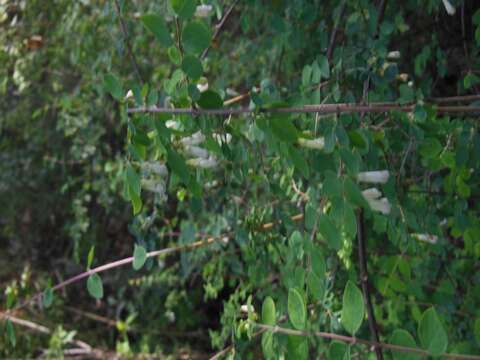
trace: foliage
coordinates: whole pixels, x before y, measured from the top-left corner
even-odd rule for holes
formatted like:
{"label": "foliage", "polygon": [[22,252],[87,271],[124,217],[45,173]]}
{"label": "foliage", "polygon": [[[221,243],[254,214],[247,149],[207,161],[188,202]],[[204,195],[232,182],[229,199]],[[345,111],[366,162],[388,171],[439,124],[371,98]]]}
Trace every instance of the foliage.
{"label": "foliage", "polygon": [[[448,353],[480,354],[479,327],[480,280],[478,273],[480,222],[478,215],[480,144],[478,113],[446,114],[439,111],[438,97],[478,93],[480,14],[472,2],[451,1],[457,11],[454,16],[447,14],[444,0],[388,2],[384,14],[379,1],[239,1],[221,28],[215,27],[231,4],[212,0],[212,10],[204,16],[196,0],[176,0],[153,3],[85,1],[44,5],[43,1],[1,2],[0,58],[7,64],[0,74],[2,151],[0,187],[2,233],[10,247],[0,256],[30,259],[36,275],[22,282],[10,281],[5,294],[6,308],[14,308],[23,298],[43,290],[44,317],[34,314],[57,329],[45,345],[56,356],[75,335],[93,328],[87,321],[74,331],[63,303],[93,309],[86,292],[97,299],[97,311],[116,320],[116,329],[87,337],[94,346],[115,349],[120,355],[176,353],[189,346],[203,354],[218,351],[231,344],[240,358],[266,357],[347,359],[364,356],[369,348],[308,335],[319,331],[371,339],[372,315],[366,307],[358,239],[364,236],[371,301],[381,342],[421,348],[434,357]],[[45,274],[61,267],[65,276],[133,254],[132,267],[90,275],[74,299],[51,293],[52,283]],[[278,113],[274,109],[324,103],[361,103],[366,102],[412,104],[412,112]],[[39,345],[36,336],[15,334],[13,323],[6,321],[2,356],[32,355]],[[208,109],[249,107],[252,113],[219,115],[127,112],[133,108],[150,107]],[[192,247],[167,258],[151,258],[146,252],[174,246]],[[416,359],[416,354],[383,350],[387,359]],[[259,325],[285,329],[277,332],[269,328],[255,341]],[[197,239],[214,239],[194,247]]]}

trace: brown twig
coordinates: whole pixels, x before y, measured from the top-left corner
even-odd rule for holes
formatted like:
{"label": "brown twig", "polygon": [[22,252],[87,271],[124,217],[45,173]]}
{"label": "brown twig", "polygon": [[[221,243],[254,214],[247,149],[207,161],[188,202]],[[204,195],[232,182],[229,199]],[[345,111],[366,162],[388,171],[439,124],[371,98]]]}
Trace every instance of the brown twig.
{"label": "brown twig", "polygon": [[209,45],[208,46],[203,52],[201,55],[200,59],[204,59],[207,55],[210,49],[213,42],[219,35],[225,23],[232,12],[234,7],[238,1],[239,0],[235,0],[230,6],[221,20],[215,27],[215,30]]}
{"label": "brown twig", "polygon": [[[375,343],[379,343],[378,328],[374,313],[370,295],[368,279],[367,256],[364,223],[363,210],[360,210],[357,217],[357,228],[358,250],[360,273],[361,283],[364,300],[366,304],[370,331],[372,339]],[[375,347],[374,349],[376,354],[377,360],[383,360],[383,355],[381,347]]]}
{"label": "brown twig", "polygon": [[344,0],[341,5],[340,12],[334,27],[332,31],[329,43],[329,46],[327,50],[326,56],[329,63],[331,62],[331,60],[335,46],[336,46],[336,38],[338,31],[339,25],[345,11],[346,0]]}
{"label": "brown twig", "polygon": [[[415,353],[425,357],[430,355],[426,350],[386,343],[375,342],[353,337],[341,335],[333,333],[315,331],[311,332],[267,325],[250,322],[255,326],[266,331],[271,331],[275,333],[280,333],[288,335],[301,336],[312,336],[349,343],[350,344],[359,344],[371,347],[380,347],[394,351],[410,353]],[[480,360],[480,356],[474,355],[468,355],[452,353],[445,353],[441,355],[444,358],[470,360]]]}
{"label": "brown twig", "polygon": [[121,10],[120,5],[118,0],[115,0],[114,2],[117,12],[121,29],[124,39],[128,54],[132,63],[132,65],[137,76],[139,80],[143,85],[144,82],[143,78],[141,75],[137,61],[132,49],[131,45],[129,40],[127,27],[121,13]]}
{"label": "brown twig", "polygon": [[[48,335],[52,333],[52,332],[49,328],[34,322],[28,320],[22,319],[12,315],[4,313],[2,313],[0,319],[9,320],[14,324],[31,330],[35,332],[44,334]],[[96,358],[105,358],[102,356],[103,352],[99,350],[94,348],[88,344],[80,340],[73,339],[67,342],[67,343],[75,346],[82,349],[83,352],[91,357],[93,356]]]}
{"label": "brown twig", "polygon": [[[253,114],[257,112],[264,113],[310,113],[329,114],[352,113],[383,113],[393,111],[408,113],[412,113],[416,106],[412,104],[382,103],[371,103],[367,105],[354,103],[340,103],[336,104],[308,105],[296,107],[262,108],[257,110],[253,110],[247,107],[237,108],[196,109],[194,108],[163,108],[154,106],[146,107],[131,108],[126,111],[130,114],[135,113],[161,113],[201,115],[218,115]],[[436,110],[438,114],[471,114],[480,113],[480,106],[437,106]]]}
{"label": "brown twig", "polygon": [[[72,284],[80,281],[94,274],[103,272],[132,263],[134,259],[133,256],[105,264],[81,273],[66,280],[58,284],[51,288],[52,292],[54,292],[64,288]],[[214,243],[220,241],[223,237],[210,237],[205,240],[198,241],[191,244],[172,247],[147,253],[147,258],[156,257],[182,251],[191,250],[213,244]],[[41,300],[43,296],[43,292],[39,292],[22,303],[4,313],[1,314],[0,318],[7,316],[12,311],[18,310],[27,306],[37,301]]]}

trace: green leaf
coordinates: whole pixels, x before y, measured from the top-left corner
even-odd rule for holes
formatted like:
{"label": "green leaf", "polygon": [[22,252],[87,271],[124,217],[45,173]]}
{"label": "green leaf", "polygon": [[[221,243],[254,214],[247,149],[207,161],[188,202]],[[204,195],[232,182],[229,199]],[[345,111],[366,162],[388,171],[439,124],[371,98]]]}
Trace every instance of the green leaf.
{"label": "green leaf", "polygon": [[141,191],[140,177],[134,169],[130,164],[127,165],[126,174],[126,178],[128,187],[130,188],[133,193],[139,195]]}
{"label": "green leaf", "polygon": [[295,143],[298,138],[298,131],[294,124],[289,116],[278,114],[280,115],[273,116],[269,119],[268,123],[271,129],[273,134],[279,139],[288,143]]}
{"label": "green leaf", "polygon": [[447,348],[448,344],[448,340],[447,335],[439,318],[434,308],[432,307],[424,312],[420,320],[418,331],[418,335],[423,348],[427,350],[432,356],[438,356],[445,352]]}
{"label": "green leaf", "polygon": [[190,179],[190,174],[184,159],[177,152],[170,148],[167,153],[167,163],[171,170],[186,184],[188,184]]}
{"label": "green leaf", "polygon": [[121,101],[124,95],[122,86],[118,79],[112,74],[111,75],[110,73],[105,75],[104,80],[104,86],[105,90],[109,92],[113,98],[119,101]]}
{"label": "green leaf", "polygon": [[309,176],[309,168],[308,163],[305,158],[301,153],[300,151],[293,147],[289,147],[289,152],[290,158],[294,165],[297,170],[301,172],[304,177],[308,178]]}
{"label": "green leaf", "polygon": [[[405,330],[401,329],[396,329],[393,333],[390,339],[390,343],[396,345],[415,348],[417,347],[416,343],[414,339],[410,334],[410,333]],[[392,355],[394,360],[416,360],[421,359],[420,355],[413,353],[397,351],[392,350]]]}
{"label": "green leaf", "polygon": [[480,346],[480,317],[477,317],[474,323],[474,335],[477,342]]}
{"label": "green leaf", "polygon": [[326,277],[326,265],[324,255],[322,251],[319,247],[318,248],[317,246],[313,248],[311,255],[311,263],[312,269],[316,276],[321,279],[325,279]]}
{"label": "green leaf", "polygon": [[53,301],[53,291],[51,287],[48,287],[43,293],[42,300],[43,306],[47,308],[50,307]]}
{"label": "green leaf", "polygon": [[305,228],[308,230],[312,230],[315,224],[316,219],[317,215],[315,206],[314,206],[310,203],[308,203],[305,208]]}
{"label": "green leaf", "polygon": [[323,78],[325,78],[325,79],[330,77],[330,69],[329,65],[328,60],[325,56],[321,56],[319,59],[319,61],[320,71]]}
{"label": "green leaf", "polygon": [[276,315],[275,304],[273,300],[270,296],[267,296],[263,302],[262,307],[262,322],[267,325],[271,325],[272,326],[276,324]]}
{"label": "green leaf", "polygon": [[12,346],[15,347],[16,345],[16,340],[15,331],[12,323],[10,319],[7,319],[6,322],[6,330],[7,336]]}
{"label": "green leaf", "polygon": [[202,92],[198,101],[197,102],[200,107],[204,109],[215,109],[222,108],[223,104],[223,101],[219,94],[212,90],[207,90],[203,92]]}
{"label": "green leaf", "polygon": [[318,225],[318,230],[323,238],[326,240],[330,247],[336,250],[340,250],[342,243],[340,233],[333,223],[326,215],[319,216]]}
{"label": "green leaf", "polygon": [[170,60],[173,64],[178,66],[181,64],[182,60],[181,54],[177,47],[176,46],[172,46],[168,48],[168,55]]}
{"label": "green leaf", "polygon": [[338,341],[332,341],[329,347],[328,354],[328,360],[350,360],[350,348],[346,343]]}
{"label": "green leaf", "polygon": [[90,275],[87,281],[87,287],[89,294],[93,297],[97,299],[101,299],[103,296],[103,285],[102,281],[100,277],[97,273],[93,273],[95,274]]}
{"label": "green leaf", "polygon": [[209,46],[211,39],[211,33],[209,29],[205,24],[199,21],[193,21],[186,25],[183,31],[182,38],[182,44],[186,52],[196,54],[200,53]]}
{"label": "green leaf", "polygon": [[322,190],[322,192],[326,195],[331,199],[333,198],[342,196],[343,190],[342,183],[342,179],[337,176],[333,171],[329,170],[325,171],[325,179],[323,183]]}
{"label": "green leaf", "polygon": [[353,282],[349,280],[344,290],[343,299],[341,321],[344,327],[351,335],[355,335],[362,323],[364,318],[364,303],[361,291],[358,288]]}
{"label": "green leaf", "polygon": [[344,183],[344,187],[345,195],[348,201],[352,204],[357,206],[361,206],[365,208],[369,208],[368,204],[366,200],[363,196],[359,188],[355,182],[354,183],[352,179],[348,178],[347,178]]}
{"label": "green leaf", "polygon": [[307,360],[308,358],[308,339],[303,336],[289,335],[288,337],[287,350],[287,354],[286,359]]}
{"label": "green leaf", "polygon": [[317,301],[322,301],[324,296],[325,288],[324,281],[320,278],[313,272],[310,272],[307,277],[307,283],[308,289],[313,299]]}
{"label": "green leaf", "polygon": [[90,249],[87,256],[87,269],[90,269],[94,259],[95,247],[95,245],[92,245],[90,248]]}
{"label": "green leaf", "polygon": [[132,265],[134,270],[139,270],[144,264],[147,258],[147,253],[146,249],[142,246],[135,245],[134,250],[133,259],[134,257]]}
{"label": "green leaf", "polygon": [[158,15],[154,14],[146,14],[140,18],[141,22],[142,22],[146,29],[153,33],[156,38],[162,46],[167,47],[172,46],[173,42],[165,22],[163,18]]}
{"label": "green leaf", "polygon": [[173,10],[174,10],[178,17],[185,20],[190,18],[194,15],[196,8],[196,1],[192,0],[170,0],[170,3]]}
{"label": "green leaf", "polygon": [[139,213],[142,207],[142,201],[140,196],[135,193],[130,192],[132,193],[129,194],[133,210],[133,214],[136,215]]}
{"label": "green leaf", "polygon": [[288,315],[291,322],[294,328],[301,330],[305,329],[306,317],[306,306],[303,298],[299,291],[294,288],[290,288],[288,294]]}
{"label": "green leaf", "polygon": [[274,335],[272,331],[266,331],[266,332],[262,334],[261,344],[262,346],[263,353],[266,359],[274,359],[276,354],[275,353],[274,348],[273,335]]}
{"label": "green leaf", "polygon": [[203,73],[203,69],[202,65],[200,61],[197,57],[191,55],[187,55],[183,60],[182,65],[182,69],[188,77],[189,77],[194,80],[195,80],[201,77]]}

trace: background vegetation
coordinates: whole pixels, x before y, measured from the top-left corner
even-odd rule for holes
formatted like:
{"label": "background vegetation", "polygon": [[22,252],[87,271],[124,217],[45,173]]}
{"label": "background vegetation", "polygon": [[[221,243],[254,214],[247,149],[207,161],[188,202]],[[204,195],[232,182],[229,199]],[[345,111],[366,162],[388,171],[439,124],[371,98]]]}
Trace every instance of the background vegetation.
{"label": "background vegetation", "polygon": [[[480,15],[477,1],[445,0],[370,1],[366,0],[322,1],[211,1],[177,0],[156,2],[88,0],[74,1],[0,0],[0,270],[2,309],[0,328],[0,357],[9,358],[80,356],[88,357],[207,358],[216,354],[232,358],[409,359],[455,353],[474,356],[480,353],[480,227],[478,199],[480,195],[479,73]],[[361,111],[324,113],[270,113],[270,109],[332,103],[388,103],[382,112]],[[216,116],[198,114],[128,114],[127,109],[154,105],[160,108],[220,108],[251,109],[251,113]],[[421,349],[406,353],[313,335],[317,331]],[[134,255],[129,263],[58,288],[53,287],[74,275]],[[365,182],[366,171],[388,171],[389,177]],[[206,18],[194,13],[199,5],[212,5]],[[146,252],[169,248],[169,256],[146,256]],[[381,194],[377,200],[361,192],[373,187]]]}

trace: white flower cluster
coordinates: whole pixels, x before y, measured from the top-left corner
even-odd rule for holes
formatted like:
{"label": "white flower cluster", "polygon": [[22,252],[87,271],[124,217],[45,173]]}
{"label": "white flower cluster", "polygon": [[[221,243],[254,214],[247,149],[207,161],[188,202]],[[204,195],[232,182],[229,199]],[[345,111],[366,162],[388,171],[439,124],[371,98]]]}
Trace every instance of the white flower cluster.
{"label": "white flower cluster", "polygon": [[214,168],[218,166],[218,161],[215,156],[209,153],[206,149],[199,147],[205,140],[205,136],[199,131],[192,135],[184,138],[180,140],[180,141],[183,146],[185,153],[191,157],[187,162],[188,165],[199,168]]}
{"label": "white flower cluster", "polygon": [[358,173],[357,178],[358,182],[372,183],[376,183],[385,184],[388,180],[390,175],[388,170],[384,170],[380,171],[376,171],[362,172]]}
{"label": "white flower cluster", "polygon": [[148,191],[158,194],[161,200],[162,201],[166,200],[166,187],[165,180],[168,175],[168,170],[165,164],[157,161],[149,161],[141,163],[141,166],[143,179],[141,181],[142,188]]}
{"label": "white flower cluster", "polygon": [[212,11],[213,8],[212,5],[207,5],[203,4],[196,7],[195,16],[201,18],[205,18],[209,16]]}
{"label": "white flower cluster", "polygon": [[380,191],[376,188],[370,188],[362,191],[363,198],[364,197],[372,210],[380,212],[385,215],[389,214],[391,210],[391,205],[386,197],[381,197],[382,195]]}
{"label": "white flower cluster", "polygon": [[312,140],[303,138],[299,138],[298,140],[298,144],[303,147],[307,148],[312,149],[322,150],[323,149],[325,145],[325,141],[324,137],[320,137]]}

